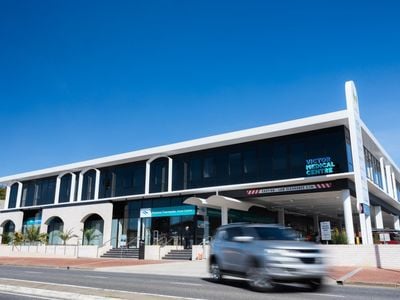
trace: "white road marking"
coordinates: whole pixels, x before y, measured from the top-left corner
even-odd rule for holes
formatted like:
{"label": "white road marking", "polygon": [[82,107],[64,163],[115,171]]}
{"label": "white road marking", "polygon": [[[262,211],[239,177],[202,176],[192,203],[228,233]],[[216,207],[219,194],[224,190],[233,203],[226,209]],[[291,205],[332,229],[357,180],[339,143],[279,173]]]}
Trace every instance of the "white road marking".
{"label": "white road marking", "polygon": [[122,290],[109,289],[97,288],[93,287],[81,286],[66,284],[62,284],[46,282],[42,282],[38,281],[30,280],[17,279],[3,278],[0,277],[1,280],[8,281],[14,281],[25,282],[41,284],[57,286],[60,286],[76,288],[91,290],[103,291],[107,292],[128,293],[128,294],[137,295],[152,296],[168,298],[176,299],[191,300],[206,300],[208,299],[200,298],[196,298],[177,296],[151,293],[141,292],[134,292]]}
{"label": "white road marking", "polygon": [[320,293],[322,294],[317,293],[313,293],[309,295],[323,296],[330,297],[342,298],[346,297],[342,295],[328,294],[324,294]]}
{"label": "white road marking", "polygon": [[24,271],[24,273],[33,274],[41,274],[44,272],[32,271]]}
{"label": "white road marking", "polygon": [[168,282],[168,283],[177,285],[181,285],[194,286],[202,286],[202,284],[193,283],[177,282]]}
{"label": "white road marking", "polygon": [[83,277],[90,278],[102,279],[106,279],[109,277],[103,276],[96,276],[86,275]]}

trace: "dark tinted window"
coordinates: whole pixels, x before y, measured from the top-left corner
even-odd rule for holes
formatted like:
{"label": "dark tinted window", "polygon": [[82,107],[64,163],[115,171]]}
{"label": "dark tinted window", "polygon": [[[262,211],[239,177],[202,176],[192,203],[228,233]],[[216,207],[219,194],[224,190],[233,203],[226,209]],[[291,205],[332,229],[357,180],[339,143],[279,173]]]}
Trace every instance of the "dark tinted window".
{"label": "dark tinted window", "polygon": [[[345,172],[349,172],[348,153],[348,146],[346,149],[345,126],[331,128],[275,138],[194,152],[177,155],[172,157],[174,166],[173,179],[173,190],[213,186],[251,182],[277,180]],[[321,165],[312,165],[317,169],[307,173],[306,166],[320,159],[332,162],[332,167],[325,168]]]}
{"label": "dark tinted window", "polygon": [[65,203],[70,201],[71,184],[72,176],[71,174],[65,174],[65,175],[61,177],[60,184],[59,203]]}
{"label": "dark tinted window", "polygon": [[82,195],[81,200],[90,200],[94,199],[95,191],[95,190],[96,170],[90,170],[86,172],[85,173],[83,176]]}
{"label": "dark tinted window", "polygon": [[152,162],[150,168],[150,193],[163,192],[167,191],[168,189],[168,158],[159,158]]}
{"label": "dark tinted window", "polygon": [[18,190],[18,183],[14,183],[11,187],[10,189],[10,193],[9,200],[8,208],[15,208],[16,206]]}
{"label": "dark tinted window", "polygon": [[134,163],[124,164],[100,169],[101,174],[100,177],[100,183],[99,198],[105,198],[122,196],[138,194],[144,194],[145,176],[145,162],[136,162]]}
{"label": "dark tinted window", "polygon": [[23,182],[21,205],[23,207],[28,206],[43,205],[50,204],[54,203],[56,181],[56,177],[49,177],[45,178]]}

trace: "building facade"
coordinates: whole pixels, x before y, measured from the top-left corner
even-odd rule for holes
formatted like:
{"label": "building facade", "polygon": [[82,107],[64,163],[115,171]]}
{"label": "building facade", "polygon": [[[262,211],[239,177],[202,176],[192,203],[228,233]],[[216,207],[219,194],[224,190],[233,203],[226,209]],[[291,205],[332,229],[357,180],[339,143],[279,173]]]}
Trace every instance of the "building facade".
{"label": "building facade", "polygon": [[[141,238],[148,244],[164,244],[183,245],[184,227],[190,226],[192,244],[200,244],[209,238],[219,225],[234,222],[254,222],[277,223],[292,227],[304,236],[320,234],[320,222],[330,221],[331,227],[345,230],[349,244],[357,243],[370,244],[374,243],[374,232],[385,229],[400,230],[400,170],[359,117],[357,94],[353,82],[346,82],[346,110],[245,130],[71,164],[35,171],[0,178],[0,183],[7,186],[5,205],[0,214],[0,233],[24,232],[30,226],[40,227],[40,231],[49,235],[49,244],[62,244],[58,233],[70,230],[78,236],[74,243],[135,247]],[[89,228],[93,232],[92,238],[85,235]]]}

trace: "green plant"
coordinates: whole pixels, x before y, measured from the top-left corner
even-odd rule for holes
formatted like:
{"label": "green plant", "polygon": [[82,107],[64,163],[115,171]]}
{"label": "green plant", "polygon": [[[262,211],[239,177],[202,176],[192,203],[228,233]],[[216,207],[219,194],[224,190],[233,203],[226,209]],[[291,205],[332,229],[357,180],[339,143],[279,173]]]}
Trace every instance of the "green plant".
{"label": "green plant", "polygon": [[20,245],[24,242],[25,238],[23,234],[20,232],[15,232],[12,238],[12,241],[14,245]]}
{"label": "green plant", "polygon": [[87,245],[90,245],[92,241],[99,237],[99,234],[96,234],[95,231],[97,229],[93,228],[89,228],[84,230],[83,231],[83,244],[85,244],[85,241]]}
{"label": "green plant", "polygon": [[26,228],[25,233],[25,240],[30,243],[35,242],[40,240],[40,227],[36,226],[30,226]]}
{"label": "green plant", "polygon": [[73,234],[73,230],[71,229],[69,229],[69,230],[61,232],[58,233],[59,238],[63,241],[63,245],[66,245],[66,242],[71,239],[75,237],[77,237],[77,235]]}
{"label": "green plant", "polygon": [[348,244],[348,240],[346,232],[343,230],[339,230],[338,228],[334,228],[332,235],[332,243],[335,244]]}
{"label": "green plant", "polygon": [[1,243],[6,245],[11,243],[12,239],[12,234],[10,233],[5,233],[1,234],[1,239],[2,237]]}
{"label": "green plant", "polygon": [[48,244],[48,234],[46,233],[40,233],[38,239],[38,241],[46,245]]}

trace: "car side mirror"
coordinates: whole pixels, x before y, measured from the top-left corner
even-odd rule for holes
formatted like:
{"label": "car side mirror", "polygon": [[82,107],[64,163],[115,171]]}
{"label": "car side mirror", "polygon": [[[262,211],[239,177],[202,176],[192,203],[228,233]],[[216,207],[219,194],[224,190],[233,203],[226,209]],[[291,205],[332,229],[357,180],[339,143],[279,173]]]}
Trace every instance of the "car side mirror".
{"label": "car side mirror", "polygon": [[254,239],[254,237],[250,236],[235,236],[234,238],[233,236],[233,241],[240,242],[244,243],[253,241]]}

